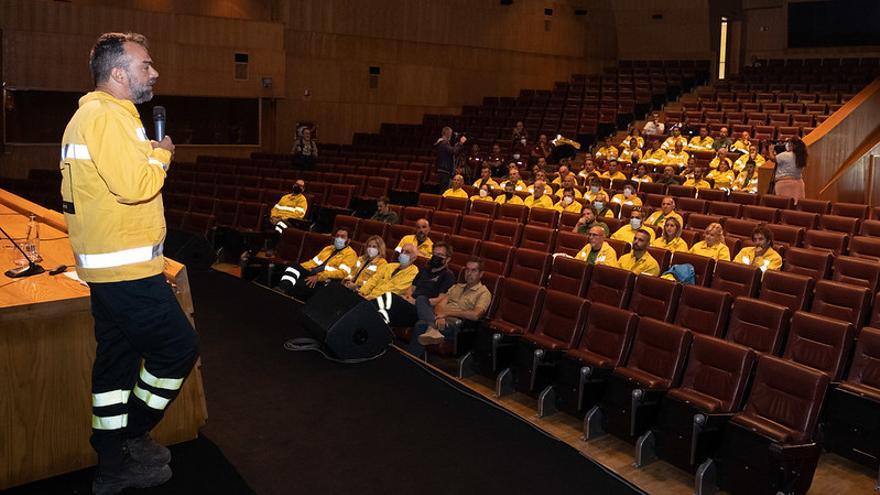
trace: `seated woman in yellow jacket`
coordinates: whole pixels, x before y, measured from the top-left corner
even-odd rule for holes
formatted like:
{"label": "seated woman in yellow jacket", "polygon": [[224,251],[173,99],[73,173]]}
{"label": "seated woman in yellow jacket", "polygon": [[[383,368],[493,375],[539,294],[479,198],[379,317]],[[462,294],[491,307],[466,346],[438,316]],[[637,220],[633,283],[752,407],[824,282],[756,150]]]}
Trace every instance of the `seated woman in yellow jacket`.
{"label": "seated woman in yellow jacket", "polygon": [[381,268],[387,263],[386,258],[386,246],[384,240],[379,236],[374,235],[368,238],[364,246],[362,254],[356,261],[352,273],[346,277],[343,283],[347,288],[354,290],[358,290]]}
{"label": "seated woman in yellow jacket", "polygon": [[562,191],[562,195],[558,202],[552,207],[561,213],[570,212],[580,214],[584,206],[579,202],[577,200],[574,193],[575,189],[559,189]]}
{"label": "seated woman in yellow jacket", "polygon": [[500,204],[504,204],[523,205],[524,203],[523,199],[516,194],[515,190],[515,186],[513,182],[506,182],[503,187],[503,192],[495,198],[495,202]]}
{"label": "seated woman in yellow jacket", "polygon": [[722,226],[718,223],[712,223],[704,230],[704,240],[697,242],[690,248],[689,253],[698,255],[715,259],[717,261],[730,261],[731,259],[729,248],[724,241],[724,235]]}
{"label": "seated woman in yellow jacket", "polygon": [[352,269],[357,259],[357,254],[349,245],[350,236],[347,228],[338,228],[334,234],[333,243],[325,247],[312,258],[307,261],[288,266],[280,279],[279,287],[282,291],[302,301],[307,300],[321,287],[330,280],[336,280],[340,281],[352,274]]}
{"label": "seated woman in yellow jacket", "polygon": [[418,252],[414,244],[409,243],[403,246],[396,263],[387,263],[365,282],[358,292],[363,297],[368,300],[373,300],[382,295],[390,292],[402,297],[406,295],[412,286],[412,282],[419,271],[414,262],[418,256]]}
{"label": "seated woman in yellow jacket", "polygon": [[760,268],[763,272],[767,270],[780,270],[783,262],[782,257],[773,248],[773,233],[763,223],[754,228],[752,235],[752,240],[755,246],[742,248],[735,258],[734,262]]}
{"label": "seated woman in yellow jacket", "polygon": [[662,228],[662,234],[651,243],[651,247],[666,249],[674,253],[678,251],[688,252],[689,248],[686,242],[681,237],[682,226],[678,218],[674,216],[670,216],[664,222]]}
{"label": "seated woman in yellow jacket", "polygon": [[493,202],[494,200],[491,194],[490,187],[488,184],[484,184],[479,187],[478,194],[471,196],[470,199],[471,202],[478,201],[482,201]]}
{"label": "seated woman in yellow jacket", "polygon": [[745,168],[737,177],[732,188],[733,191],[747,192],[753,194],[757,194],[758,184],[758,178],[756,169],[756,165],[754,161],[749,160],[746,164]]}
{"label": "seated woman in yellow jacket", "polygon": [[719,163],[718,168],[710,171],[705,178],[714,180],[714,189],[730,190],[732,187],[735,180],[735,175],[734,171],[730,169],[730,164],[728,159]]}

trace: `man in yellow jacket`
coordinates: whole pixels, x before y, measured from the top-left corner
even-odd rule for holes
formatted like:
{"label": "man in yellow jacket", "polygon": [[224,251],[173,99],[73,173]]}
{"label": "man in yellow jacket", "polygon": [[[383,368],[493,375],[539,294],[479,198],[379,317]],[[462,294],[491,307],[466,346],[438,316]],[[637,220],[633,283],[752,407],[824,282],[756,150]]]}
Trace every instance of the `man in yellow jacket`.
{"label": "man in yellow jacket", "polygon": [[631,252],[623,255],[618,259],[619,268],[630,271],[637,275],[660,276],[660,268],[658,263],[647,250],[652,236],[649,233],[649,229],[637,229],[633,238]]}
{"label": "man in yellow jacket", "polygon": [[90,65],[96,90],[80,98],[79,107],[64,130],[61,154],[62,204],[78,276],[89,283],[97,346],[92,378],[92,445],[98,455],[98,465],[92,488],[94,493],[117,493],[129,487],[144,488],[159,485],[171,478],[169,450],[153,442],[148,434],[161,420],[165,410],[176,397],[198,354],[197,337],[163,274],[165,261],[162,254],[166,230],[161,192],[175,147],[167,135],[158,142],[149,140],[135,105],[149,101],[157,78],[144,36],[132,33],[105,33],[99,37],[90,54]]}
{"label": "man in yellow jacket", "polygon": [[443,192],[442,195],[444,197],[454,197],[466,199],[468,198],[468,192],[461,187],[464,185],[464,179],[460,174],[456,174],[452,180],[451,187]]}
{"label": "man in yellow jacket", "polygon": [[319,289],[332,280],[341,281],[352,274],[355,265],[358,257],[355,251],[349,246],[350,234],[347,228],[338,228],[334,234],[333,243],[326,246],[313,257],[305,262],[289,266],[282,275],[279,284],[279,288],[288,295],[292,295],[302,301],[306,301]]}
{"label": "man in yellow jacket", "polygon": [[308,201],[304,194],[305,183],[301,178],[294,183],[291,193],[283,196],[273,207],[270,213],[270,223],[275,226],[275,230],[280,234],[289,227],[288,220],[300,220],[304,218],[308,209]]}
{"label": "man in yellow jacket", "polygon": [[589,264],[602,265],[617,267],[617,257],[616,252],[605,240],[605,230],[600,226],[594,226],[589,229],[588,236],[588,242],[574,258],[585,262]]}
{"label": "man in yellow jacket", "polygon": [[394,250],[401,254],[403,247],[407,244],[412,244],[417,247],[418,252],[417,255],[424,258],[430,258],[433,250],[433,242],[429,236],[430,232],[430,224],[427,219],[422,218],[417,220],[414,234],[403,236]]}
{"label": "man in yellow jacket", "polygon": [[[642,230],[642,223],[643,219],[641,209],[640,207],[634,207],[630,213],[630,219],[629,223],[619,228],[611,237],[612,239],[624,241],[631,244],[636,233],[640,230]],[[649,229],[644,229],[649,235],[649,245],[654,239],[655,235],[653,229],[647,228]]]}
{"label": "man in yellow jacket", "polygon": [[767,270],[781,270],[783,262],[782,258],[773,247],[773,232],[762,223],[754,228],[752,235],[752,239],[754,246],[742,248],[734,259],[734,262],[760,268],[764,273]]}

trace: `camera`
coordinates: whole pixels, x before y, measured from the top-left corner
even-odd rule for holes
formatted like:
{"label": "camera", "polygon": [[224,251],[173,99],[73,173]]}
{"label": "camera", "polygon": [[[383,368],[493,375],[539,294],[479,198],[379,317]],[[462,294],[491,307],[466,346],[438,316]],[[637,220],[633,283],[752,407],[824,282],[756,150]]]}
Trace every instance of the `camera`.
{"label": "camera", "polygon": [[777,141],[772,145],[776,154],[778,154],[786,151],[786,141]]}

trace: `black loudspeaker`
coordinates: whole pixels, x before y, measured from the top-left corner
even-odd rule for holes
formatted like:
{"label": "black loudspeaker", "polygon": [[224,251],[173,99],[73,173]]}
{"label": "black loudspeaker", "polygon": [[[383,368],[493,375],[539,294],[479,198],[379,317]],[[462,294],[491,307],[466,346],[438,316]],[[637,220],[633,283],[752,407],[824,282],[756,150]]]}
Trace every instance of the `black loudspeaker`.
{"label": "black loudspeaker", "polygon": [[392,343],[391,330],[381,317],[373,303],[365,300],[355,292],[346,288],[340,284],[331,284],[316,293],[300,310],[305,328],[316,339],[320,341],[333,356],[343,360],[369,358],[379,355]]}

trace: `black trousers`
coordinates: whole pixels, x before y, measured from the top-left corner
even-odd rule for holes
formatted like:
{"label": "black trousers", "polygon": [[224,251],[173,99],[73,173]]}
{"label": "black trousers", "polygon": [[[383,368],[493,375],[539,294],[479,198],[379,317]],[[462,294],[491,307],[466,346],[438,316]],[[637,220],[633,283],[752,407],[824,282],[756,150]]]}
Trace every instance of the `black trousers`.
{"label": "black trousers", "polygon": [[161,420],[167,407],[177,396],[198,355],[198,343],[196,333],[181,308],[164,276],[160,274],[145,279],[107,283],[90,283],[92,313],[94,318],[97,349],[92,375],[92,402],[93,408],[91,444],[99,455],[99,465],[112,467],[122,461],[124,440],[140,436],[154,428]]}
{"label": "black trousers", "polygon": [[286,268],[282,274],[279,284],[280,288],[287,294],[301,301],[306,301],[312,297],[317,291],[325,285],[323,282],[318,282],[314,288],[308,286],[305,279],[312,275],[311,271],[303,267],[299,264],[295,264]]}
{"label": "black trousers", "polygon": [[381,295],[372,302],[383,319],[390,327],[409,327],[414,325],[418,320],[418,314],[415,305],[406,300],[394,293],[389,292]]}

